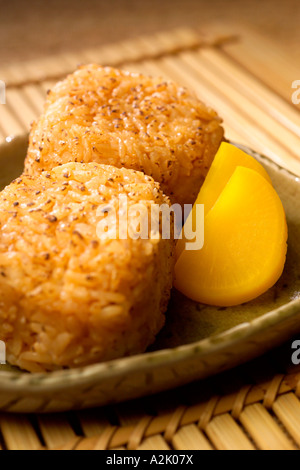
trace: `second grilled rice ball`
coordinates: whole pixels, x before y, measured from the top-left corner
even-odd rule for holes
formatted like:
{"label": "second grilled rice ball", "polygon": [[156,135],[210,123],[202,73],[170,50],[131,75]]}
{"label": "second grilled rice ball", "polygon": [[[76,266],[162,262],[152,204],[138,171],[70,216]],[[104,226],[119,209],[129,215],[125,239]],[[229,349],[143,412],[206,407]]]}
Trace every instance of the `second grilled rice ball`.
{"label": "second grilled rice ball", "polygon": [[98,162],[142,171],[160,183],[164,193],[170,196],[172,202],[176,202],[181,204],[194,202],[223,136],[221,121],[217,114],[185,89],[171,82],[96,65],[90,65],[82,67],[55,86],[48,96],[43,114],[33,126],[30,137],[30,143],[24,171],[32,174],[51,169],[57,165],[73,161],[78,162]]}
{"label": "second grilled rice ball", "polygon": [[36,176],[23,176],[4,189],[0,197],[0,339],[6,342],[8,362],[30,372],[53,370],[63,367],[76,367],[145,351],[163,325],[172,282],[173,254],[173,241],[155,237],[144,239],[98,239],[96,228],[103,215],[119,209],[120,195],[127,197],[128,207],[139,202],[149,214],[153,203],[161,204],[169,202],[152,179],[139,172],[92,163],[88,164],[70,163]]}

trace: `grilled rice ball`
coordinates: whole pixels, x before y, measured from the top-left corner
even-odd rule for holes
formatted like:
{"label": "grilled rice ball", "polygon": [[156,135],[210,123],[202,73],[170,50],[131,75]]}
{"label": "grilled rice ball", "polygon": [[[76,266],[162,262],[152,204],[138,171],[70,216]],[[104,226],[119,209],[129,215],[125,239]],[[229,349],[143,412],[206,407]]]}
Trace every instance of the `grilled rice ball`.
{"label": "grilled rice ball", "polygon": [[149,217],[153,204],[169,204],[169,200],[163,194],[152,178],[134,170],[122,169],[95,163],[70,163],[35,176],[23,176],[4,189],[0,197],[0,339],[6,342],[8,363],[33,372],[48,371],[66,367],[77,367],[142,352],[154,341],[155,336],[162,327],[172,284],[173,258],[173,240],[164,240],[158,232],[152,237],[149,224],[148,239],[120,239],[118,229],[115,238],[100,237],[99,222],[115,210],[124,208],[121,196],[126,200],[129,208],[137,203],[141,204]]}
{"label": "grilled rice ball", "polygon": [[221,121],[215,111],[205,105],[185,89],[171,82],[96,65],[90,65],[82,67],[63,81],[58,83],[48,95],[43,114],[37,122],[33,124],[25,167],[25,173],[34,174],[68,162],[98,162],[142,171],[159,182],[164,193],[170,197],[172,203],[188,204],[194,202],[223,136]]}

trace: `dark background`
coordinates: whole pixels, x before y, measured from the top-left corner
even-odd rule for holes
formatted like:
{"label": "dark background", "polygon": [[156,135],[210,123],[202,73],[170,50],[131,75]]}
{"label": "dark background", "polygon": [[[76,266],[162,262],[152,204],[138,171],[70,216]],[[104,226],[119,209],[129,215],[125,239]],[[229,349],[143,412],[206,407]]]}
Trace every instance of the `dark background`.
{"label": "dark background", "polygon": [[183,0],[46,0],[0,0],[0,67],[8,63],[38,58],[42,56],[55,54],[62,51],[67,52],[120,40],[140,34],[169,29],[183,25],[195,27],[200,29],[213,21],[236,23],[244,23],[257,29],[288,48],[292,58],[300,60],[300,0],[294,0]]}

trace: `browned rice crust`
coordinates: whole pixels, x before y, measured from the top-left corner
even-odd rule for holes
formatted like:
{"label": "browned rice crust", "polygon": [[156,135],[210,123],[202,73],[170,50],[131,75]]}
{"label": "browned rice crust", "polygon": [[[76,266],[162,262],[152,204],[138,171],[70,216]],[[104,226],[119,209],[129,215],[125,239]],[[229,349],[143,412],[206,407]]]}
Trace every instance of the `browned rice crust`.
{"label": "browned rice crust", "polygon": [[142,240],[98,240],[96,233],[98,206],[104,203],[118,209],[119,194],[128,195],[129,205],[139,202],[149,210],[153,202],[160,204],[169,202],[152,179],[139,172],[92,163],[88,164],[71,163],[36,176],[23,176],[5,189],[0,195],[0,339],[6,342],[8,362],[32,372],[54,370],[63,367],[77,367],[145,351],[163,325],[172,282],[173,254],[173,240],[152,239]]}
{"label": "browned rice crust", "polygon": [[221,121],[215,111],[205,105],[185,89],[171,82],[96,65],[90,65],[82,67],[55,86],[48,96],[44,112],[38,121],[32,127],[29,149],[24,171],[32,175],[67,162],[98,162],[142,171],[161,183],[162,190],[175,202],[182,204],[194,202],[223,136]]}

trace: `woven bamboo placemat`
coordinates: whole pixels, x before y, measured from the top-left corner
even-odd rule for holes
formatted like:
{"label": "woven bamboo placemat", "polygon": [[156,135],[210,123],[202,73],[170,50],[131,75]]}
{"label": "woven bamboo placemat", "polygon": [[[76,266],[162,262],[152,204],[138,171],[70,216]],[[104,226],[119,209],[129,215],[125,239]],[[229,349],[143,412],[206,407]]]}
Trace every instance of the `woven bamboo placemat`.
{"label": "woven bamboo placemat", "polygon": [[[191,88],[207,103],[212,105],[224,119],[226,136],[269,156],[275,161],[300,175],[300,119],[299,106],[292,104],[292,82],[299,78],[296,68],[280,47],[268,42],[265,38],[243,27],[227,28],[211,26],[208,33],[182,29],[140,38],[91,50],[84,50],[75,54],[63,54],[36,62],[12,65],[0,71],[0,79],[6,82],[6,105],[0,106],[0,143],[11,136],[29,132],[30,122],[41,113],[46,92],[56,81],[75,68],[79,63],[96,62],[148,74],[165,76]],[[155,450],[234,449],[299,449],[300,443],[300,368],[291,368],[290,344],[261,359],[217,377],[149,398],[102,409],[68,414],[23,416],[1,414],[0,419],[0,449],[151,449]]]}

